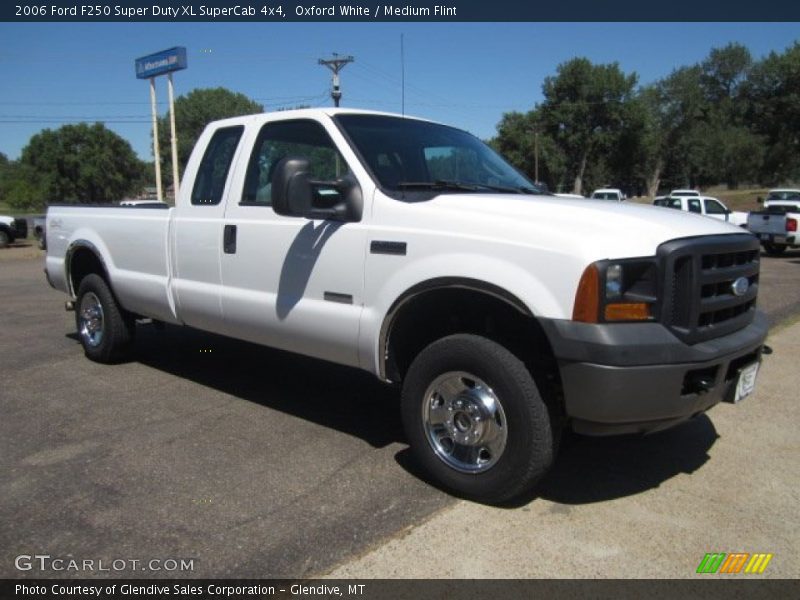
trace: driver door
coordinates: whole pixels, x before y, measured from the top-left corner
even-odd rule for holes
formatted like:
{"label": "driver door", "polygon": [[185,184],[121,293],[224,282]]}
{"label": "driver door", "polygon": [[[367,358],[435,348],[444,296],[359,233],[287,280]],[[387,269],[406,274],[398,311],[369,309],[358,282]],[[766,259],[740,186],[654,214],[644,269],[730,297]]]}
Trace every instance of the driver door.
{"label": "driver door", "polygon": [[358,326],[362,308],[366,233],[363,223],[317,220],[277,215],[272,207],[271,183],[275,165],[286,156],[309,158],[312,177],[319,180],[333,180],[348,172],[349,168],[322,123],[312,119],[268,121],[256,134],[246,169],[241,169],[239,180],[227,203],[224,220],[225,238],[221,255],[222,307],[227,331],[235,337],[348,365],[358,365],[357,346]]}

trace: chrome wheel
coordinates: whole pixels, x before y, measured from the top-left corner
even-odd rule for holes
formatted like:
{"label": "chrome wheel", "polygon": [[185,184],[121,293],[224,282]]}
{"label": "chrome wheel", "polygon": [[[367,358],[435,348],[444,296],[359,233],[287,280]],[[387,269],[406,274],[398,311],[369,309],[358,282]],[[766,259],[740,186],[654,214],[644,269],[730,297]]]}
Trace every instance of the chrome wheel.
{"label": "chrome wheel", "polygon": [[102,342],[104,333],[104,316],[102,306],[97,296],[92,292],[87,292],[82,297],[79,309],[79,333],[82,339],[88,346],[95,347],[99,346]]}
{"label": "chrome wheel", "polygon": [[479,473],[492,468],[502,456],[507,440],[507,423],[501,402],[491,388],[480,379],[466,372],[448,372],[437,377],[426,390],[422,407],[422,419],[427,439],[439,459],[452,468],[465,473]]}

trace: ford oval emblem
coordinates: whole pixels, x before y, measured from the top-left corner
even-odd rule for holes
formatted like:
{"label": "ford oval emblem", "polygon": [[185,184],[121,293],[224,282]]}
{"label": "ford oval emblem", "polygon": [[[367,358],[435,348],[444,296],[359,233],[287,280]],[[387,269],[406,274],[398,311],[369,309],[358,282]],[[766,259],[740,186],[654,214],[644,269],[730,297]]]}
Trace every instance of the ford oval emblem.
{"label": "ford oval emblem", "polygon": [[742,296],[747,293],[750,284],[746,277],[739,277],[731,284],[731,288],[732,292],[735,296]]}

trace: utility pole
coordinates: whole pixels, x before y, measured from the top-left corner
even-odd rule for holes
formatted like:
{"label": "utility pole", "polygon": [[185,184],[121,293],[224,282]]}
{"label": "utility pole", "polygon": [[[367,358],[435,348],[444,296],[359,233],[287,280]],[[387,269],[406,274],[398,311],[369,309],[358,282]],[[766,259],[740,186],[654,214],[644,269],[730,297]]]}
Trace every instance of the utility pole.
{"label": "utility pole", "polygon": [[535,172],[535,183],[538,184],[539,182],[539,159],[538,136],[538,129],[535,125],[533,129],[534,139],[534,158],[535,162],[534,166]]}
{"label": "utility pole", "polygon": [[317,64],[325,66],[332,71],[332,84],[331,97],[334,101],[335,106],[339,107],[342,94],[340,87],[339,72],[347,64],[354,61],[354,56],[339,57],[338,53],[333,53],[333,59],[319,59]]}

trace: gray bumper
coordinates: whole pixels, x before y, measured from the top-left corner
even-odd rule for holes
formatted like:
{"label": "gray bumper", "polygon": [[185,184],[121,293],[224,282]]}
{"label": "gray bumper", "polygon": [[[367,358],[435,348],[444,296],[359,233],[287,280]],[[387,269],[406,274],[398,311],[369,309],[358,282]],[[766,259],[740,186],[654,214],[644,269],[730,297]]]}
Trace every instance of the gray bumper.
{"label": "gray bumper", "polygon": [[656,323],[600,325],[586,324],[563,320],[544,320],[542,324],[548,336],[559,366],[563,386],[566,412],[577,432],[598,435],[655,431],[669,427],[707,410],[721,401],[732,401],[740,369],[761,359],[762,347],[768,331],[766,316],[758,311],[752,323],[732,334],[690,346],[680,341],[661,325]]}

